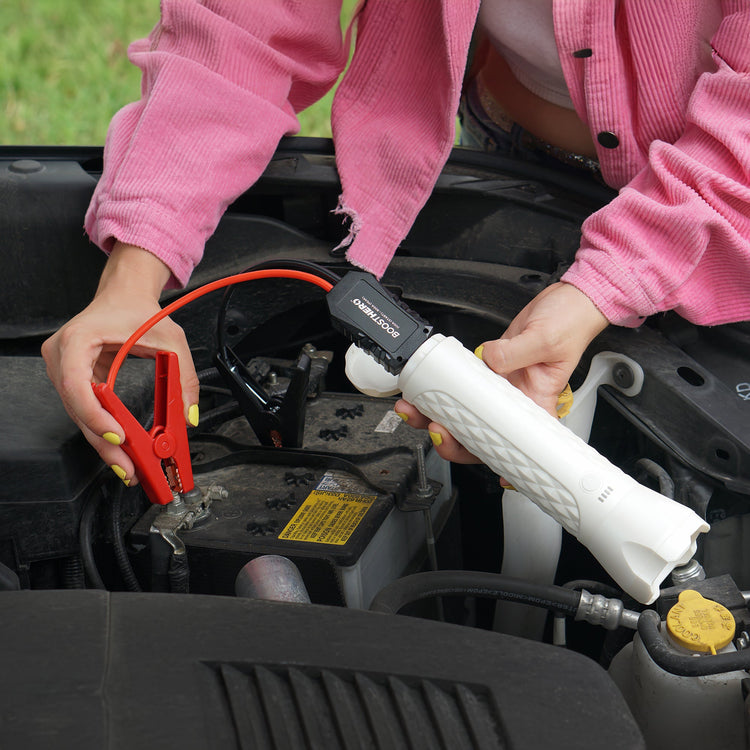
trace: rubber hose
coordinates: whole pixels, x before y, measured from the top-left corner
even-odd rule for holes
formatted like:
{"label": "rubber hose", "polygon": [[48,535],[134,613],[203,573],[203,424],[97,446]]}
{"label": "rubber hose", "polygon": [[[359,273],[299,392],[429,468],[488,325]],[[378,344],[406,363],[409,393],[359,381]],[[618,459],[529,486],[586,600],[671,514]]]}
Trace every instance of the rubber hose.
{"label": "rubber hose", "polygon": [[106,591],[106,587],[97,568],[93,552],[93,523],[100,497],[98,484],[89,494],[84,505],[79,528],[79,543],[85,572],[93,588]]}
{"label": "rubber hose", "polygon": [[[599,581],[587,579],[574,579],[563,584],[563,588],[579,591],[586,590],[591,594],[620,599],[623,594],[619,589]],[[565,616],[559,613],[554,616],[552,641],[555,646],[565,647],[567,643]]]}
{"label": "rubber hose", "polygon": [[115,556],[117,564],[127,589],[132,592],[141,592],[142,590],[134,571],[126,548],[122,532],[121,513],[122,498],[124,491],[124,485],[118,481],[110,499],[111,527]]}
{"label": "rubber hose", "polygon": [[750,669],[750,650],[697,657],[693,655],[685,655],[677,653],[664,640],[659,631],[661,619],[655,610],[644,610],[638,619],[638,632],[649,656],[664,671],[678,676],[693,677],[706,676]]}
{"label": "rubber hose", "polygon": [[16,591],[21,589],[20,580],[16,572],[4,564],[0,562],[0,591]]}
{"label": "rubber hose", "polygon": [[674,499],[674,482],[668,472],[662,466],[650,459],[642,458],[637,461],[636,465],[643,469],[646,473],[657,479],[659,484],[659,492],[670,499]]}
{"label": "rubber hose", "polygon": [[430,571],[403,577],[384,587],[375,597],[370,607],[370,611],[395,614],[406,605],[422,599],[440,596],[468,596],[499,599],[542,607],[572,617],[577,611],[580,599],[580,592],[553,585],[540,585],[496,573],[457,571]]}
{"label": "rubber hose", "polygon": [[219,370],[215,367],[209,367],[196,372],[199,382],[202,384],[207,381],[219,378]]}
{"label": "rubber hose", "polygon": [[73,555],[63,560],[62,579],[62,584],[64,589],[85,589],[85,576],[83,562],[81,555]]}
{"label": "rubber hose", "polygon": [[201,431],[206,431],[216,426],[217,423],[222,423],[233,417],[239,416],[243,413],[236,401],[232,400],[231,402],[222,404],[211,409],[201,414],[200,427]]}
{"label": "rubber hose", "polygon": [[590,594],[598,594],[610,598],[622,598],[623,592],[615,587],[599,581],[584,579],[577,579],[566,582],[562,587],[579,591],[583,589],[587,590]]}

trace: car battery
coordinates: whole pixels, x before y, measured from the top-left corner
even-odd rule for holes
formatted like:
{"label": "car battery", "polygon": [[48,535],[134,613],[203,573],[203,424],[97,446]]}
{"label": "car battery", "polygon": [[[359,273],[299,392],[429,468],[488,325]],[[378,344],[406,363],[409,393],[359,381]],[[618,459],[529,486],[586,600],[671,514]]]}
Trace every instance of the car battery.
{"label": "car battery", "polygon": [[[272,554],[285,556],[297,565],[313,602],[366,608],[377,591],[395,578],[418,569],[425,559],[428,523],[424,513],[430,512],[430,526],[439,533],[453,506],[449,465],[434,452],[426,432],[409,428],[393,410],[394,400],[347,394],[324,392],[307,403],[302,448],[277,448],[259,445],[244,417],[230,419],[213,433],[194,436],[190,443],[196,487],[214,498],[201,520],[176,532],[187,549],[191,593],[233,594],[235,577],[244,564],[258,555]],[[155,505],[131,528],[130,542],[136,544],[154,543],[154,519],[165,509]],[[426,456],[424,467],[435,495],[426,505],[417,500],[414,490],[418,477],[418,452]]]}

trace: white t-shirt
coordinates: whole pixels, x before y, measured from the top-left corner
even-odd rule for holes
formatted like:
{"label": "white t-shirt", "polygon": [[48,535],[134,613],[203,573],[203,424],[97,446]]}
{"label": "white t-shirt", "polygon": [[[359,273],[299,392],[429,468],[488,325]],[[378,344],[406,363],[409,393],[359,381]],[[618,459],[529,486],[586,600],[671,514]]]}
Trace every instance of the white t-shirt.
{"label": "white t-shirt", "polygon": [[478,22],[520,83],[541,98],[568,109],[574,109],[563,74],[554,34],[552,7],[553,0],[482,0],[478,18]]}

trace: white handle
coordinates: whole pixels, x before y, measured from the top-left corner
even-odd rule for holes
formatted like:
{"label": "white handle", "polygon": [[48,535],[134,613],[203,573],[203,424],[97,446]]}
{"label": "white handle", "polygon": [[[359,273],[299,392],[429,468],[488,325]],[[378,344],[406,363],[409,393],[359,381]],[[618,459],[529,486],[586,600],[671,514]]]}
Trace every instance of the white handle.
{"label": "white handle", "polygon": [[643,603],[652,603],[658,596],[660,583],[675,566],[686,563],[695,552],[698,533],[708,531],[708,525],[690,509],[643,486],[615,466],[503,378],[494,373],[456,339],[436,334],[426,341],[410,359],[397,380],[404,398],[433,420],[443,425],[471,452],[513,484],[587,547],[623,589]]}

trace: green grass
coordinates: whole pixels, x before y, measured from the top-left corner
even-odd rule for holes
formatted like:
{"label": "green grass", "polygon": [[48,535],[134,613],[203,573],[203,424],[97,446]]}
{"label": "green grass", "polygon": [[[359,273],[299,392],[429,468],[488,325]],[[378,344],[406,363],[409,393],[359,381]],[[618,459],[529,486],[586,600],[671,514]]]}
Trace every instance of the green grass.
{"label": "green grass", "polygon": [[[118,109],[140,96],[140,71],[127,60],[126,51],[131,40],[147,35],[158,19],[158,0],[0,0],[2,4],[3,40],[0,46],[0,97],[1,106],[0,143],[7,145],[98,145],[103,144],[109,120]],[[300,115],[302,135],[330,137],[329,113],[332,93]],[[344,0],[344,17],[348,18],[356,0]],[[265,0],[237,0],[244,2],[261,2]]]}

